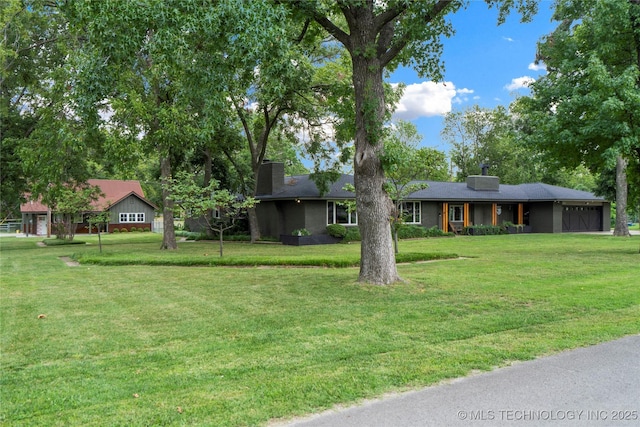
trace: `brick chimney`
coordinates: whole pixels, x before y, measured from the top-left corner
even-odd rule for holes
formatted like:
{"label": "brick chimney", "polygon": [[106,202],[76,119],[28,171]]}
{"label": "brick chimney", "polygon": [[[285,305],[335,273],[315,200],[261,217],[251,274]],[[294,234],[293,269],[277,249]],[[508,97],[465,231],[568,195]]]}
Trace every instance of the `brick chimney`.
{"label": "brick chimney", "polygon": [[256,195],[272,195],[276,193],[284,187],[284,163],[280,162],[272,162],[266,159],[261,165],[258,172],[257,193]]}
{"label": "brick chimney", "polygon": [[466,181],[467,187],[475,191],[499,191],[499,177],[495,176],[481,175],[472,175],[467,177]]}

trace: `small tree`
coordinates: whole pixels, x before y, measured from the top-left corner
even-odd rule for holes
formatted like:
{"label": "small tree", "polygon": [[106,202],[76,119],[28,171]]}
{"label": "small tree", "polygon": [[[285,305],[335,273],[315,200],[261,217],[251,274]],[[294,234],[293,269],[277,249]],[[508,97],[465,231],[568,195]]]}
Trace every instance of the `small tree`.
{"label": "small tree", "polygon": [[223,233],[234,226],[237,220],[243,217],[248,209],[252,208],[259,202],[251,197],[240,199],[225,189],[218,189],[218,182],[213,180],[205,187],[200,186],[191,174],[183,172],[175,179],[171,179],[169,185],[173,200],[177,206],[193,217],[202,217],[209,228],[219,234],[219,249],[220,257],[223,257]]}
{"label": "small tree", "polygon": [[[393,237],[395,254],[399,253],[398,244],[398,231],[402,223],[404,223],[406,214],[403,208],[403,204],[408,196],[417,191],[428,188],[426,180],[445,181],[449,179],[448,168],[445,153],[428,147],[416,148],[422,139],[413,123],[402,121],[397,121],[384,142],[384,153],[380,157],[387,179],[384,185],[384,189],[393,203],[393,207],[389,216],[389,221]],[[349,213],[357,211],[355,201],[340,202],[346,208]],[[353,185],[348,184],[342,189],[355,193],[356,189]]]}
{"label": "small tree", "polygon": [[102,226],[106,227],[109,222],[110,218],[110,214],[107,210],[102,212],[92,214],[89,218],[89,229],[90,233],[94,223],[96,227],[98,235],[99,245],[99,252],[102,253],[101,234],[101,230]]}
{"label": "small tree", "polygon": [[72,241],[75,235],[77,222],[76,218],[80,215],[91,210],[91,203],[99,198],[101,192],[100,188],[96,186],[92,186],[85,184],[68,184],[55,187],[57,188],[51,192],[55,192],[54,201],[51,205],[52,209],[60,218],[55,224],[55,232],[57,238]]}
{"label": "small tree", "polygon": [[444,153],[428,148],[416,148],[422,137],[412,123],[399,121],[384,143],[384,153],[380,156],[387,179],[385,190],[395,205],[389,218],[394,240],[395,254],[399,253],[398,246],[398,229],[405,219],[403,204],[405,200],[411,193],[429,187],[425,182],[420,182],[428,179],[443,180],[448,178],[446,160]]}

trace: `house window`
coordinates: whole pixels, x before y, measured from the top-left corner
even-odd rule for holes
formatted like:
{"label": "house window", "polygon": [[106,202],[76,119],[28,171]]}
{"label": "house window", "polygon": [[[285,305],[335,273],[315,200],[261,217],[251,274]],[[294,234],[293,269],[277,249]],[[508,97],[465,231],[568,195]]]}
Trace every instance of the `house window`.
{"label": "house window", "polygon": [[[217,208],[213,208],[215,209],[210,210],[211,216],[214,219],[220,219],[221,217],[221,210]],[[185,210],[185,212],[186,218],[193,218],[199,215],[195,215],[190,209]]]}
{"label": "house window", "polygon": [[357,225],[357,212],[348,212],[347,208],[339,202],[331,201],[327,201],[327,224],[336,224],[353,225]]}
{"label": "house window", "polygon": [[450,205],[449,208],[449,221],[452,222],[463,222],[463,205]]}
{"label": "house window", "polygon": [[421,223],[421,202],[417,201],[418,202],[402,202],[401,204],[402,216],[405,223],[413,224],[417,224]]}
{"label": "house window", "polygon": [[120,213],[119,216],[119,222],[122,223],[144,223],[145,221],[145,213]]}

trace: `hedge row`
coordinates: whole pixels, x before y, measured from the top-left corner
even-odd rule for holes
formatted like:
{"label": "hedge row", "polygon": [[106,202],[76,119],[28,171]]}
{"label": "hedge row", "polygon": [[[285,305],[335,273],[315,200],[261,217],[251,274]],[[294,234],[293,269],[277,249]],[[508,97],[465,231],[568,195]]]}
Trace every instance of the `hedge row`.
{"label": "hedge row", "polygon": [[[445,233],[436,226],[428,228],[417,225],[402,224],[398,226],[398,238],[402,239],[417,238],[435,237],[450,236],[454,234],[450,233]],[[343,243],[348,243],[352,241],[360,241],[361,237],[360,232],[358,227],[346,227],[340,224],[333,224],[326,227],[328,234],[334,237],[341,238]]]}
{"label": "hedge row", "polygon": [[[85,254],[75,254],[71,257],[83,264],[111,265],[121,265],[182,266],[232,266],[243,267],[266,266],[305,266],[338,268],[357,267],[360,262],[359,257],[322,257],[318,256],[300,257],[221,257],[215,258],[211,257],[203,258],[189,257],[189,256],[165,258],[146,258],[142,256],[111,255]],[[396,255],[396,263],[408,263],[444,259],[458,258],[458,254],[436,253],[401,253]]]}
{"label": "hedge row", "polygon": [[120,229],[116,228],[114,228],[110,231],[113,233],[117,233],[124,232],[124,233],[129,232],[149,232],[151,231],[149,227],[141,228],[131,227],[130,229],[124,228]]}

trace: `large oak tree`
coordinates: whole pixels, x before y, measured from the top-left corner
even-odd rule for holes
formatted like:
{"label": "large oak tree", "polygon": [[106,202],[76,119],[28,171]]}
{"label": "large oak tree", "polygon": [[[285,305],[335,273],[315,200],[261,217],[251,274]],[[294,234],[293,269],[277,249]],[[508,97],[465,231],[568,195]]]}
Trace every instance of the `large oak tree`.
{"label": "large oak tree", "polygon": [[[270,136],[286,114],[299,113],[303,106],[309,107],[313,94],[309,92],[310,76],[314,69],[308,62],[290,30],[301,31],[299,27],[288,27],[284,7],[265,2],[249,2],[241,0],[224,0],[213,2],[202,2],[191,0],[168,0],[163,2],[143,1],[133,3],[126,1],[70,3],[65,9],[77,31],[85,36],[81,76],[82,96],[89,109],[102,102],[115,111],[111,121],[119,124],[111,131],[139,129],[140,133],[135,132],[144,151],[160,154],[161,179],[165,185],[177,168],[176,159],[184,159],[191,152],[200,151],[208,163],[224,154],[237,167],[240,163],[237,154],[237,129],[242,128],[250,155],[251,177],[241,177],[246,187],[239,190],[248,195],[255,193],[255,177],[266,154]],[[169,194],[170,186],[163,185],[164,212],[164,248],[175,248],[172,199]],[[250,215],[253,239],[259,238],[255,215]],[[241,124],[237,126],[228,119],[235,114]],[[210,165],[204,168],[210,174]]]}
{"label": "large oak tree", "polygon": [[[184,71],[186,62],[185,54],[187,32],[178,30],[194,22],[189,14],[192,3],[115,1],[111,2],[69,2],[61,7],[70,22],[72,30],[82,39],[81,49],[70,58],[77,68],[77,78],[73,93],[78,102],[80,116],[95,118],[95,124],[121,139],[127,140],[130,159],[137,159],[137,154],[159,156],[161,181],[167,184],[172,174],[173,160],[189,142],[193,124],[193,116],[185,91]],[[173,202],[165,185],[163,189],[163,249],[177,249],[173,221]]]}
{"label": "large oak tree", "polygon": [[614,234],[624,236],[629,234],[626,215],[628,176],[635,182],[640,163],[640,0],[604,0],[592,1],[564,0],[557,3],[554,19],[560,22],[559,27],[539,44],[539,58],[546,64],[548,73],[531,85],[532,95],[519,100],[517,107],[522,118],[523,128],[529,135],[529,140],[567,166],[573,166],[583,163],[595,173],[616,168],[616,222]]}
{"label": "large oak tree", "polygon": [[[289,2],[295,9],[317,22],[349,51],[353,71],[352,76],[355,100],[355,136],[354,177],[359,225],[362,237],[359,281],[377,284],[390,284],[400,279],[396,268],[389,221],[393,211],[393,204],[384,189],[385,176],[380,157],[383,151],[384,123],[387,114],[383,81],[385,72],[400,64],[415,66],[421,76],[438,79],[442,76],[440,36],[451,36],[453,29],[444,17],[462,7],[461,1],[439,0],[408,1],[400,0],[377,1],[368,0],[308,1],[300,0]],[[512,1],[488,2],[499,6],[499,21],[504,19],[515,3],[523,13],[535,7],[535,1]]]}
{"label": "large oak tree", "polygon": [[87,130],[86,124],[76,113],[77,107],[69,90],[74,80],[74,70],[68,59],[77,46],[78,41],[69,32],[66,18],[58,9],[56,2],[40,0],[28,1],[9,0],[0,5],[0,24],[4,38],[0,47],[1,70],[0,87],[0,104],[1,176],[0,210],[3,216],[10,214],[19,214],[19,204],[27,192],[34,199],[39,198],[50,207],[61,203],[70,186],[77,182],[81,183],[90,178],[96,162],[103,159],[103,142],[101,136]]}

